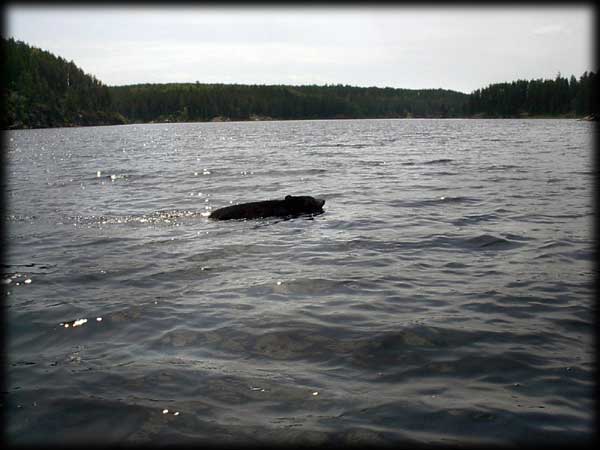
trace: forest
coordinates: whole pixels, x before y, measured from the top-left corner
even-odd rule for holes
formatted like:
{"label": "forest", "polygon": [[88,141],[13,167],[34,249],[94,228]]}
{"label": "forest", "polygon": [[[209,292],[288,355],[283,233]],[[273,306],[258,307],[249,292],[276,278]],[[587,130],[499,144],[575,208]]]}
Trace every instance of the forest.
{"label": "forest", "polygon": [[315,119],[418,117],[459,117],[463,115],[468,96],[462,93],[440,89],[416,90],[368,87],[364,88],[339,85],[307,86],[265,85],[181,84],[152,84],[112,87],[111,91],[113,108],[132,121],[203,121],[214,120]]}
{"label": "forest", "polygon": [[82,125],[97,125],[127,123],[126,119],[113,110],[110,89],[93,76],[86,74],[72,62],[67,61],[48,52],[11,39],[7,40],[2,39],[3,60],[3,86],[2,93],[3,107],[2,122],[3,128],[37,128]]}
{"label": "forest", "polygon": [[597,113],[596,72],[585,72],[578,79],[573,75],[565,79],[560,73],[553,79],[523,80],[493,84],[468,94],[444,89],[409,89],[331,85],[319,86],[259,85],[187,83],[141,84],[122,86],[106,86],[92,75],[85,73],[72,62],[15,39],[2,39],[3,63],[3,129],[164,122],[248,120],[329,119],[380,118],[439,118],[582,117]]}
{"label": "forest", "polygon": [[597,113],[597,93],[594,88],[597,81],[597,75],[593,72],[586,72],[577,80],[573,74],[568,80],[557,73],[556,79],[520,80],[509,83],[501,83],[493,84],[483,89],[476,90],[469,95],[467,111],[467,116],[502,117],[582,117]]}

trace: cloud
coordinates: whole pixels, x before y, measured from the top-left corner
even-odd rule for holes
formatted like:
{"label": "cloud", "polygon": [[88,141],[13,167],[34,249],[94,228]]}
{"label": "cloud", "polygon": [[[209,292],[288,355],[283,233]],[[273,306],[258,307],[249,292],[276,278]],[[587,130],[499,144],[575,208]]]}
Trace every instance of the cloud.
{"label": "cloud", "polygon": [[412,88],[441,87],[467,91],[495,82],[523,78],[552,77],[558,72],[579,74],[592,69],[592,10],[588,8],[378,8],[225,8],[178,7],[154,8],[64,8],[14,7],[7,9],[8,34],[73,61],[88,73],[92,73],[105,83],[112,85],[152,82],[183,82],[294,83],[331,83]]}
{"label": "cloud", "polygon": [[532,34],[540,36],[560,34],[566,31],[564,27],[562,25],[556,24],[549,24],[547,25],[541,26],[537,28],[532,31]]}

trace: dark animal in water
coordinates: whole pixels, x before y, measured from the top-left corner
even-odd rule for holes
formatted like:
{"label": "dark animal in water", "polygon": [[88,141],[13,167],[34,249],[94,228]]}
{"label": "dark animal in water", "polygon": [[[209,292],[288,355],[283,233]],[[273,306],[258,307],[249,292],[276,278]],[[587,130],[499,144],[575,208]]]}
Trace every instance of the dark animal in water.
{"label": "dark animal in water", "polygon": [[219,220],[242,219],[254,219],[270,217],[294,217],[306,214],[318,214],[323,212],[322,207],[326,201],[309,196],[295,196],[287,195],[284,200],[271,200],[238,204],[218,209],[212,212],[209,218]]}

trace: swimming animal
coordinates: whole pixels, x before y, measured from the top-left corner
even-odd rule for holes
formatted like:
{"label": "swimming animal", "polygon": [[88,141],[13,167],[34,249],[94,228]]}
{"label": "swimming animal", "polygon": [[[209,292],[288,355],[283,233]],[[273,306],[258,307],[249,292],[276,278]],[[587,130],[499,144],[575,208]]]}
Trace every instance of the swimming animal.
{"label": "swimming animal", "polygon": [[288,195],[282,200],[272,200],[253,202],[233,205],[218,209],[212,212],[208,218],[219,220],[242,219],[254,219],[270,217],[294,217],[306,214],[319,214],[323,212],[323,207],[325,200],[319,199],[309,196],[294,196]]}

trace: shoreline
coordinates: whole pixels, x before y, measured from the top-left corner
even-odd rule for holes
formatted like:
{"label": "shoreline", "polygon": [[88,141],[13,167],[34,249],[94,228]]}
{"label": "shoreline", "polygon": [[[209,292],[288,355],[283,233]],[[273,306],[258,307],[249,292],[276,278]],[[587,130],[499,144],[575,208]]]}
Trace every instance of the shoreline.
{"label": "shoreline", "polygon": [[516,120],[571,120],[593,122],[598,121],[598,116],[594,115],[588,115],[580,117],[550,116],[507,117],[381,117],[359,118],[337,117],[339,118],[301,118],[285,119],[268,117],[268,118],[232,119],[224,117],[220,117],[209,120],[173,121],[161,121],[135,122],[112,124],[108,124],[104,123],[83,125],[71,124],[66,124],[57,126],[41,127],[24,127],[14,126],[2,129],[2,131],[29,130],[66,128],[80,128],[114,126],[141,125],[146,125],[153,124],[157,125],[172,124],[195,123],[234,123],[257,122],[279,122],[304,121],[369,120]]}

